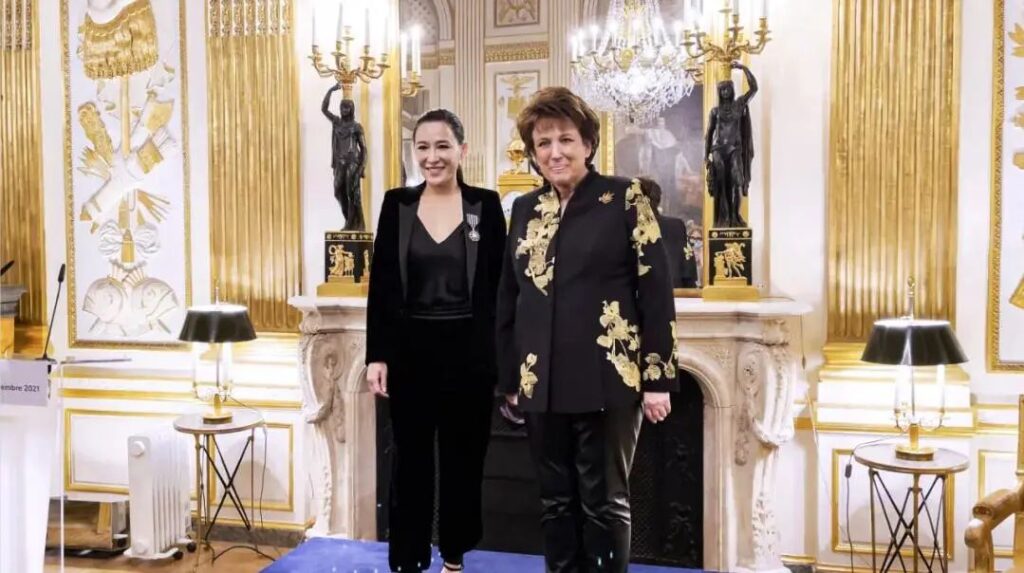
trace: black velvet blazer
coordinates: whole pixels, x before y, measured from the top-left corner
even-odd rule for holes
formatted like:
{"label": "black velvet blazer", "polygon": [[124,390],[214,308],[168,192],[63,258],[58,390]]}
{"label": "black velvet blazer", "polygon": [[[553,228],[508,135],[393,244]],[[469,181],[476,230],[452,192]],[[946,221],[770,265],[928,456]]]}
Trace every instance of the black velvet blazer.
{"label": "black velvet blazer", "polygon": [[668,261],[655,215],[637,180],[603,176],[592,171],[582,180],[562,213],[558,193],[547,185],[517,199],[513,206],[498,298],[497,334],[500,390],[507,394],[518,393],[522,410],[580,413],[637,404],[643,391],[674,391],[678,388],[674,303]]}
{"label": "black velvet blazer", "polygon": [[[413,223],[417,217],[418,203],[426,184],[393,189],[385,194],[377,228],[370,274],[367,315],[366,362],[386,362],[390,367],[399,356],[400,333],[406,322],[406,298],[408,287],[407,257]],[[461,189],[464,215],[467,274],[472,306],[475,348],[467,348],[466,352],[476,353],[480,359],[478,363],[493,382],[495,371],[494,327],[496,290],[501,270],[501,260],[506,232],[506,225],[498,194],[491,190],[463,185]],[[479,222],[475,227],[480,236],[478,242],[470,239],[471,219]]]}

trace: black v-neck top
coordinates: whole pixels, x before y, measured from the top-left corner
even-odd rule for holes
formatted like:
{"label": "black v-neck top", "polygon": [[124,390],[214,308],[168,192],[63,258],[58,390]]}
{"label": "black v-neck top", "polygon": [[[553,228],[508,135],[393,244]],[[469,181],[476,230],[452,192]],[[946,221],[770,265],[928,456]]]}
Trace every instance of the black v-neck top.
{"label": "black v-neck top", "polygon": [[420,219],[416,216],[411,233],[408,254],[409,289],[407,299],[407,309],[411,318],[428,319],[443,319],[468,318],[472,316],[471,300],[467,280],[465,234],[464,225],[460,224],[440,244],[432,238]]}

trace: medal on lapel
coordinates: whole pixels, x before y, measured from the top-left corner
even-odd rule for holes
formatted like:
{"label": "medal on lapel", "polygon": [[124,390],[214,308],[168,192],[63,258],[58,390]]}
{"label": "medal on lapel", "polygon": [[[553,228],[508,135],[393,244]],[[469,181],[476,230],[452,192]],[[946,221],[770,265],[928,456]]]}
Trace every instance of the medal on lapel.
{"label": "medal on lapel", "polygon": [[479,216],[471,213],[466,215],[466,223],[470,226],[470,230],[468,236],[471,241],[476,242],[480,241],[480,235],[476,228],[479,224]]}

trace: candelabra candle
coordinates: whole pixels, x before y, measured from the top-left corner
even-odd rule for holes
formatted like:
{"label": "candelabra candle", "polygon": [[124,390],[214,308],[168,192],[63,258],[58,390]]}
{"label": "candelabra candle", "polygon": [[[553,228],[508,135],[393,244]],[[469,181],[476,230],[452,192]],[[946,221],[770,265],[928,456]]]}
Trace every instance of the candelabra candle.
{"label": "candelabra candle", "polygon": [[419,26],[413,28],[412,38],[413,64],[413,73],[418,76],[421,74],[421,34]]}
{"label": "candelabra candle", "polygon": [[403,32],[400,36],[400,46],[399,63],[401,79],[405,80],[407,76],[407,64],[409,55],[408,50],[408,36]]}
{"label": "candelabra candle", "polygon": [[371,46],[371,32],[370,15],[370,11],[369,6],[366,6],[364,16],[364,45],[369,49]]}
{"label": "candelabra candle", "polygon": [[338,11],[336,31],[336,42],[340,44],[343,40],[343,6],[340,1],[338,4]]}

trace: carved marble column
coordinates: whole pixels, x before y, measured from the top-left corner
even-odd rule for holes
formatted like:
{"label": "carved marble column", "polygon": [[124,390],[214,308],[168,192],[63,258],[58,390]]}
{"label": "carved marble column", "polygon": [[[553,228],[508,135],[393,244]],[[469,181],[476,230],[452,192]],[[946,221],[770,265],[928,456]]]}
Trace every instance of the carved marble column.
{"label": "carved marble column", "polygon": [[311,428],[306,446],[310,479],[313,484],[313,508],[315,523],[307,533],[308,537],[332,535],[355,539],[376,539],[376,427],[374,398],[368,391],[365,381],[365,299],[294,297],[288,303],[302,312],[300,327],[299,360],[303,416]]}
{"label": "carved marble column", "polygon": [[547,1],[549,17],[549,38],[550,50],[548,64],[549,68],[548,72],[549,85],[571,87],[571,75],[570,71],[571,49],[569,42],[570,37],[579,26],[579,0]]}
{"label": "carved marble column", "polygon": [[453,28],[455,59],[455,78],[454,110],[461,119],[466,130],[466,139],[469,146],[469,153],[463,164],[464,174],[468,184],[486,184],[486,108],[482,104],[486,98],[485,65],[485,42],[486,2],[479,0],[452,0],[453,12]]}
{"label": "carved marble column", "polygon": [[738,521],[740,539],[750,541],[738,545],[738,571],[788,571],[782,564],[773,493],[780,446],[794,437],[792,405],[797,378],[795,374],[795,358],[790,351],[787,325],[783,319],[773,319],[762,323],[764,330],[761,340],[741,342],[736,368],[737,407],[734,415],[736,438],[733,476],[737,497],[737,507],[742,516]]}

